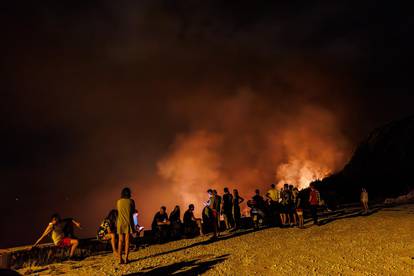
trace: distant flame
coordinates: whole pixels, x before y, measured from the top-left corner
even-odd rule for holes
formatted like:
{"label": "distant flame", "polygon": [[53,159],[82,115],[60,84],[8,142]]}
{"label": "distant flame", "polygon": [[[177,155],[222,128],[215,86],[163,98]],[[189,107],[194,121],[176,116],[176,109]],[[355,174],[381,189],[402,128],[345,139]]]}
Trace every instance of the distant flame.
{"label": "distant flame", "polygon": [[294,160],[288,163],[280,165],[277,170],[277,178],[279,181],[277,186],[280,188],[286,183],[292,184],[300,189],[307,188],[311,182],[325,177],[331,173],[331,170],[327,167],[312,161],[308,160]]}

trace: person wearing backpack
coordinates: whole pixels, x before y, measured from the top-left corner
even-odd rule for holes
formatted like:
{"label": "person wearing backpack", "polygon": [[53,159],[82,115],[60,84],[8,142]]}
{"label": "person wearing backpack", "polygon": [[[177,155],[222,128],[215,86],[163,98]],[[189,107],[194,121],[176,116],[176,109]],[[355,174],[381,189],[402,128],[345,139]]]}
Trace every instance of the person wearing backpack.
{"label": "person wearing backpack", "polygon": [[110,240],[113,252],[115,258],[118,258],[118,252],[116,246],[116,224],[118,215],[118,211],[116,209],[112,209],[109,213],[107,217],[103,220],[98,229],[97,235],[97,239],[101,241],[106,241]]}

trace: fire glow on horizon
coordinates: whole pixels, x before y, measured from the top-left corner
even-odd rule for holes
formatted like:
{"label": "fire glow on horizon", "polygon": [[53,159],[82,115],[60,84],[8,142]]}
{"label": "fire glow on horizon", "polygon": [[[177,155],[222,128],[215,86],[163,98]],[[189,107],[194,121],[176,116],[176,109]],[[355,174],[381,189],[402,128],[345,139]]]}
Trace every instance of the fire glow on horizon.
{"label": "fire glow on horizon", "polygon": [[284,121],[276,117],[270,117],[268,121],[256,121],[250,110],[252,103],[246,101],[245,94],[241,97],[231,102],[228,110],[232,110],[238,115],[224,117],[216,124],[222,124],[220,128],[209,129],[208,125],[177,136],[168,153],[163,159],[158,162],[158,172],[160,176],[170,183],[183,206],[193,203],[200,208],[207,199],[206,191],[210,188],[217,189],[221,195],[224,187],[238,189],[241,196],[248,200],[253,194],[255,189],[260,188],[263,195],[271,183],[276,183],[279,188],[285,183],[292,184],[300,189],[306,188],[312,181],[323,178],[342,167],[347,156],[346,148],[347,144],[345,139],[338,131],[336,119],[328,112],[320,108],[306,106],[295,116]]}

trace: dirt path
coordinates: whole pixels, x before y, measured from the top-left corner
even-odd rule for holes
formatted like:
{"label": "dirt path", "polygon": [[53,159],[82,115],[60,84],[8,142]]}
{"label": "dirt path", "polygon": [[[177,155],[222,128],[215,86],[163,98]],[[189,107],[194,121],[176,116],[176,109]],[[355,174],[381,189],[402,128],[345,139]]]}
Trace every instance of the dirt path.
{"label": "dirt path", "polygon": [[305,275],[311,274],[326,275],[414,275],[414,204],[383,209],[371,215],[336,219],[322,226],[313,226],[303,230],[295,228],[286,229],[270,228],[254,232],[248,231],[224,235],[217,242],[212,242],[206,237],[177,241],[162,245],[155,245],[132,253],[130,258],[133,262],[128,265],[117,265],[111,254],[91,257],[79,262],[67,262],[40,267],[22,269],[18,272],[23,274],[32,272],[41,275],[55,275],[65,273],[72,275],[122,275],[136,273],[165,274],[184,275],[195,275],[199,274],[214,275]]}

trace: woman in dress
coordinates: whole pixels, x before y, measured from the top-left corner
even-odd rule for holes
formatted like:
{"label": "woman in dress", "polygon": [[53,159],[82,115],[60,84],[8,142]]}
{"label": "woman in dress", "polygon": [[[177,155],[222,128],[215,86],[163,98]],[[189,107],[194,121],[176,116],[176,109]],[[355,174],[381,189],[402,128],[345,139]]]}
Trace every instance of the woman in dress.
{"label": "woman in dress", "polygon": [[[128,257],[129,253],[130,237],[134,230],[134,226],[133,215],[135,208],[135,204],[131,197],[131,192],[129,188],[124,188],[121,193],[121,198],[117,202],[118,217],[117,222],[117,232],[119,236],[118,249],[119,263],[121,264],[129,262]],[[125,240],[125,261],[123,260],[122,255],[122,246]]]}

